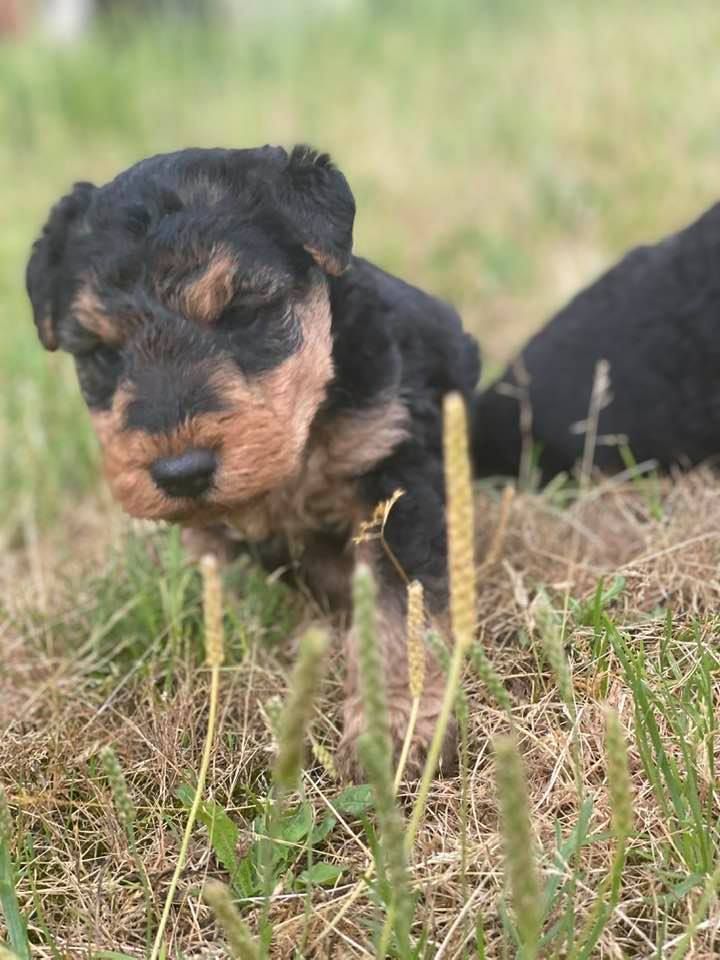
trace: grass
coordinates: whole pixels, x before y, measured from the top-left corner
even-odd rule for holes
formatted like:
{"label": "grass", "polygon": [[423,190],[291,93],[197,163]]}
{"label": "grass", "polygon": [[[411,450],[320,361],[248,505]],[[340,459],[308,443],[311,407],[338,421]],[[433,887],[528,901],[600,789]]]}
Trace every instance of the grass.
{"label": "grass", "polygon": [[[472,668],[464,676],[469,761],[460,778],[433,782],[409,860],[414,916],[410,931],[413,956],[501,956],[533,935],[516,924],[512,904],[529,892],[506,894],[490,740],[513,729],[527,778],[527,820],[536,852],[538,877],[541,956],[672,955],[690,945],[696,957],[710,954],[717,919],[718,834],[716,704],[719,660],[713,648],[718,587],[710,572],[716,568],[720,513],[709,477],[700,473],[677,482],[660,481],[664,518],[658,521],[637,489],[612,483],[590,489],[560,513],[547,496],[519,494],[507,524],[501,564],[480,580],[479,597],[481,643],[512,698],[511,717]],[[24,631],[25,649],[11,658],[8,686],[18,704],[4,737],[3,773],[13,814],[8,847],[17,872],[17,895],[37,956],[144,955],[147,913],[158,916],[179,854],[181,834],[193,798],[208,717],[208,680],[201,669],[199,592],[195,571],[173,566],[174,548],[164,533],[133,536],[133,566],[145,551],[146,577],[166,586],[139,599],[138,623],[166,615],[162,597],[173,590],[183,595],[185,644],[172,657],[172,677],[167,677],[167,654],[111,659],[100,645],[75,657],[67,641],[53,662],[47,635]],[[271,743],[280,728],[274,703],[286,688],[286,658],[259,640],[247,650],[229,645],[221,686],[218,736],[168,931],[172,956],[195,957],[201,949],[216,949],[222,935],[199,900],[206,877],[221,877],[230,887],[243,920],[279,953],[313,956],[328,948],[349,956],[374,955],[392,899],[381,869],[384,852],[367,787],[346,787],[310,755],[297,790],[287,795],[281,815],[271,814]],[[311,718],[314,738],[331,749],[337,738],[339,663],[334,655]],[[492,490],[478,492],[478,555],[484,556],[503,511]],[[134,813],[127,816],[99,760],[101,746],[111,743],[119,759]],[[603,746],[606,702],[613,703],[619,737],[630,742],[629,763],[612,766]],[[263,622],[250,587],[225,617],[229,640],[239,623]],[[549,612],[569,645],[564,667],[545,669]],[[422,797],[405,783],[397,798],[407,824]],[[467,855],[463,858],[460,800],[462,779],[468,780]],[[612,791],[623,796],[623,775],[630,779],[631,816],[618,817]],[[564,546],[570,529],[582,530],[576,562],[570,571]],[[571,726],[561,689],[566,683],[576,712]],[[271,606],[277,616],[292,599],[282,590]],[[148,907],[142,891],[147,869],[153,901]],[[387,956],[410,956],[390,939]],[[272,894],[263,928],[263,898],[268,887]],[[20,704],[20,690],[44,696]],[[582,775],[577,789],[574,747]],[[583,949],[597,939],[595,954]]]}
{"label": "grass", "polygon": [[[204,669],[200,574],[186,564],[176,532],[125,523],[98,482],[96,452],[67,359],[44,354],[36,341],[20,281],[27,250],[52,201],[75,179],[103,180],[144,154],[185,145],[314,142],[335,154],[358,197],[357,250],[399,274],[454,299],[483,343],[488,368],[497,367],[555,305],[628,245],[662,235],[715,200],[719,138],[707,111],[720,92],[720,15],[711,0],[677,4],[453,2],[446,4],[360,4],[320,15],[252,18],[240,31],[190,33],[173,27],[91,38],[73,50],[50,50],[37,39],[0,49],[0,186],[3,214],[0,236],[0,503],[0,776],[12,814],[0,840],[0,905],[13,929],[0,935],[21,956],[25,924],[33,958],[144,956],[164,905],[199,775],[208,718],[209,673]],[[714,478],[703,471],[675,480],[642,476],[629,462],[629,478],[517,495],[511,506],[489,485],[476,498],[480,646],[469,651],[460,706],[466,762],[459,777],[432,781],[408,865],[412,912],[407,939],[415,957],[513,957],[533,939],[515,914],[501,840],[491,740],[512,730],[522,764],[540,895],[540,956],[708,957],[717,954],[720,807],[717,790],[720,505]],[[256,945],[278,956],[374,956],[382,940],[399,957],[405,948],[386,923],[393,892],[382,870],[383,819],[369,790],[339,782],[331,758],[338,741],[342,666],[334,650],[315,705],[302,778],[276,817],[270,802],[279,699],[286,695],[291,658],[286,639],[301,634],[316,612],[256,569],[241,565],[227,575],[218,732],[165,937],[172,960],[220,954],[223,936],[201,894],[206,878],[223,880]],[[633,829],[621,842],[612,809],[605,730],[608,703],[627,742]],[[131,833],[115,802],[101,754],[114,750],[134,812]],[[407,824],[417,801],[417,788],[401,783],[396,806]]]}
{"label": "grass", "polygon": [[[483,341],[489,367],[496,366],[551,309],[627,245],[664,234],[714,200],[719,139],[706,111],[720,89],[715,53],[720,22],[713,0],[692,0],[692,17],[668,0],[645,6],[560,0],[529,5],[519,0],[450,0],[449,4],[419,0],[410,23],[403,4],[359,0],[345,9],[301,17],[299,8],[284,19],[253,18],[235,32],[188,32],[172,26],[94,38],[71,50],[49,50],[38,42],[3,47],[0,62],[0,173],[4,223],[0,239],[0,313],[8,318],[0,351],[3,387],[0,411],[0,493],[13,521],[6,526],[17,540],[29,516],[45,518],[95,482],[97,457],[67,360],[45,357],[33,339],[21,282],[26,253],[51,204],[76,179],[103,181],[140,156],[188,145],[251,144],[308,140],[332,151],[350,179],[358,199],[357,249],[399,274],[453,299]],[[16,428],[24,443],[13,443]]]}

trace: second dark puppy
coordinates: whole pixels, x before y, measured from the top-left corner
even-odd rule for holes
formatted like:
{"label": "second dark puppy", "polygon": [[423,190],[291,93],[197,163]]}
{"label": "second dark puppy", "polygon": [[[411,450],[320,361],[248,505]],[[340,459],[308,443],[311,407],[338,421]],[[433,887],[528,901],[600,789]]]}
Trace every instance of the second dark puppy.
{"label": "second dark puppy", "polygon": [[[302,146],[291,151],[268,147],[252,150],[189,150],[144,160],[101,188],[83,182],[57,204],[33,250],[27,272],[27,285],[41,342],[50,350],[60,348],[73,355],[80,385],[102,447],[106,474],[117,501],[133,516],[181,523],[205,545],[230,553],[238,540],[252,541],[270,564],[292,565],[320,599],[332,605],[347,603],[350,574],[360,549],[376,571],[393,738],[402,743],[410,709],[404,624],[405,583],[377,542],[354,547],[353,536],[375,506],[401,488],[405,491],[389,515],[384,537],[407,578],[422,580],[431,611],[441,615],[446,605],[446,559],[440,401],[452,389],[470,399],[480,373],[478,351],[452,308],[351,254],[355,203],[345,179],[327,157]],[[434,729],[445,681],[437,665],[429,667],[408,770],[418,772]],[[363,727],[353,631],[346,639],[347,681],[342,752],[346,767],[354,766],[354,745]]]}
{"label": "second dark puppy", "polygon": [[513,366],[478,399],[475,415],[475,457],[478,474],[518,474],[524,443],[521,422],[524,400],[528,417],[527,441],[536,446],[542,477],[545,481],[561,471],[570,471],[583,453],[587,418],[596,365],[602,358],[609,362],[610,395],[598,418],[594,465],[609,472],[623,467],[621,448],[626,443],[636,461],[654,460],[663,468],[692,465],[720,455],[720,205],[714,206],[686,228],[652,246],[638,247],[572,300],[520,351],[520,366]]}

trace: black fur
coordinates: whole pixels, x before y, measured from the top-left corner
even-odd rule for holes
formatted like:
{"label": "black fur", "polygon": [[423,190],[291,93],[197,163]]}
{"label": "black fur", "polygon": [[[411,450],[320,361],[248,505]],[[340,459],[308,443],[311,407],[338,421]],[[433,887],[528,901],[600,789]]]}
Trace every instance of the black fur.
{"label": "black fur", "polygon": [[[351,255],[354,201],[346,181],[326,157],[306,147],[296,147],[289,156],[280,148],[265,147],[253,150],[189,150],[143,160],[101,189],[81,183],[55,207],[40,239],[35,243],[27,270],[27,285],[41,339],[48,350],[60,346],[74,355],[84,398],[93,409],[107,409],[119,379],[134,380],[135,373],[159,363],[168,373],[168,382],[183,382],[203,355],[227,354],[245,375],[257,375],[280,364],[300,346],[300,333],[292,313],[284,308],[290,288],[309,283],[317,255],[325,268],[346,265]],[[239,252],[242,272],[237,296],[213,325],[212,335],[168,312],[154,292],[159,280],[169,290],[199,277],[214,247],[220,245]],[[71,316],[69,307],[82,281],[92,277],[108,314],[146,328],[127,348],[115,350],[99,341]],[[188,403],[176,404],[173,391],[167,395],[166,412],[153,414],[150,431],[167,422],[171,407],[184,416]],[[144,407],[155,406],[162,392],[155,386]],[[265,297],[268,274],[273,278],[272,294]],[[136,415],[132,424],[142,426]]]}
{"label": "black fur", "polygon": [[66,312],[74,291],[75,268],[71,256],[66,255],[67,242],[71,235],[77,222],[86,211],[91,201],[94,190],[93,184],[82,182],[76,184],[71,193],[61,199],[54,207],[39,239],[35,242],[26,272],[26,285],[33,309],[34,318],[40,339],[47,350],[55,350],[58,346],[57,326],[58,318]]}
{"label": "black fur", "polygon": [[[389,545],[409,578],[423,579],[435,607],[445,601],[446,560],[440,407],[444,393],[458,389],[469,402],[480,372],[477,343],[463,331],[459,317],[451,307],[351,254],[354,199],[344,178],[327,156],[302,146],[289,153],[269,146],[255,150],[188,150],[143,160],[104,187],[80,186],[54,210],[42,236],[35,244],[26,276],[38,327],[50,316],[53,342],[74,355],[81,387],[91,410],[107,410],[119,383],[130,384],[134,396],[126,412],[126,426],[152,433],[170,431],[176,422],[223,406],[205,377],[217,359],[231,359],[249,379],[281,362],[299,348],[301,334],[287,305],[293,293],[317,282],[328,283],[332,315],[334,377],[318,416],[324,421],[400,400],[409,412],[409,438],[358,480],[358,490],[367,512],[401,486],[406,492],[392,512],[385,532]],[[200,275],[218,244],[235,252],[243,274],[236,298],[208,329],[179,314],[158,297],[157,288],[177,289]],[[103,343],[74,318],[68,308],[80,285],[90,276],[107,313],[129,333],[124,343],[116,347]],[[397,580],[397,573],[387,565],[387,577]]]}
{"label": "black fur", "polygon": [[[625,437],[635,461],[655,460],[661,468],[699,463],[720,454],[720,205],[715,205],[690,226],[654,245],[636,248],[564,307],[523,349],[519,357],[529,377],[528,397],[532,414],[532,441],[537,447],[543,480],[573,468],[582,454],[585,436],[570,429],[587,418],[595,367],[600,358],[609,360],[612,401],[600,412],[594,464],[603,470],[614,471],[624,465],[619,446],[602,438]],[[477,400],[474,427],[476,468],[481,475],[518,473],[522,449],[518,400],[503,394],[501,384],[519,385],[512,366]]]}
{"label": "black fur", "polygon": [[[463,331],[459,315],[451,306],[388,274],[363,259],[353,258],[349,271],[331,282],[336,377],[327,402],[330,413],[371,407],[378,399],[395,395],[403,399],[410,415],[410,437],[361,481],[361,494],[369,507],[391,497],[398,487],[406,491],[391,510],[385,533],[395,557],[408,575],[424,582],[430,603],[440,608],[446,600],[446,543],[442,457],[442,396],[451,391],[461,392],[469,405],[479,376],[479,353],[475,340]],[[381,558],[388,577],[396,576],[389,558]]]}

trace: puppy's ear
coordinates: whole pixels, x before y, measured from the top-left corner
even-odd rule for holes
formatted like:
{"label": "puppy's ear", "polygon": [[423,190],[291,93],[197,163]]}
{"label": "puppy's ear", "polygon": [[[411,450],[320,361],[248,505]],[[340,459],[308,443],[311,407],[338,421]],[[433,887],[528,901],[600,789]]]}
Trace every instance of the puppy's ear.
{"label": "puppy's ear", "polygon": [[281,175],[273,182],[273,197],[276,208],[292,227],[303,245],[325,272],[334,275],[342,273],[349,264],[352,248],[352,235],[355,212],[355,201],[345,177],[333,164],[328,154],[321,154],[306,145],[298,145],[292,150]]}
{"label": "puppy's ear", "polygon": [[68,236],[72,226],[87,210],[95,188],[91,183],[76,183],[72,192],[61,199],[53,208],[40,236],[33,245],[26,271],[26,287],[33,308],[34,318],[40,340],[47,350],[54,351],[58,346],[57,328],[72,280],[66,276],[66,257]]}

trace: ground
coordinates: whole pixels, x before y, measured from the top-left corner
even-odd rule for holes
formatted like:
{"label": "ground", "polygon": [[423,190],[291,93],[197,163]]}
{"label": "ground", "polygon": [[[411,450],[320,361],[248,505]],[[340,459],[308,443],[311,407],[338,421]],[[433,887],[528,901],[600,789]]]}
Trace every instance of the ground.
{"label": "ground", "polygon": [[[715,199],[720,138],[710,108],[720,93],[720,15],[711,0],[676,3],[452,3],[417,5],[411,21],[400,5],[353,4],[334,13],[255,15],[239,33],[190,32],[167,26],[92,38],[74,50],[44,48],[37,40],[0,49],[0,195],[3,213],[0,235],[0,501],[0,778],[10,803],[17,895],[37,958],[144,956],[147,912],[154,926],[175,864],[207,721],[207,673],[203,667],[199,574],[185,563],[175,532],[130,524],[119,515],[99,480],[97,453],[67,359],[44,353],[36,341],[22,289],[23,260],[51,202],[75,179],[103,180],[137,157],[181,146],[309,141],[331,151],[357,193],[356,251],[456,303],[483,346],[488,373],[499,366],[553,308],[623,250],[681,226]],[[484,563],[500,517],[501,487],[489,484],[477,488],[479,638],[512,698],[512,721],[526,768],[545,919],[544,956],[574,955],[612,857],[602,709],[610,702],[629,742],[635,818],[617,904],[591,956],[716,956],[720,911],[714,898],[698,916],[695,937],[682,939],[718,861],[717,706],[720,660],[716,654],[720,504],[715,476],[702,470],[680,479],[640,474],[516,494],[499,554]],[[254,868],[274,748],[275,698],[285,696],[293,641],[316,612],[259,571],[240,566],[226,577],[227,660],[222,674],[220,723],[206,790],[205,821],[223,811],[231,854],[199,823],[169,922],[168,957],[222,956],[222,937],[198,894],[206,875],[230,881],[233,858],[245,867],[232,878],[240,910],[256,933],[263,909]],[[506,713],[469,665],[463,683],[468,706],[467,760],[460,776],[436,781],[410,863],[419,900],[412,933],[421,957],[509,956],[518,950],[497,814],[492,738],[511,727]],[[337,781],[325,752],[337,747],[341,664],[335,651],[319,697],[301,795],[292,795],[270,911],[273,956],[373,956],[380,910],[374,889],[351,894],[371,860],[374,815],[369,797]],[[147,910],[139,870],[97,756],[108,743],[115,747],[137,811],[135,848],[150,880],[153,904]],[[552,635],[566,643],[573,699],[565,703],[545,650]],[[404,785],[400,805],[409,814],[416,787]],[[323,869],[308,877],[308,846]]]}

